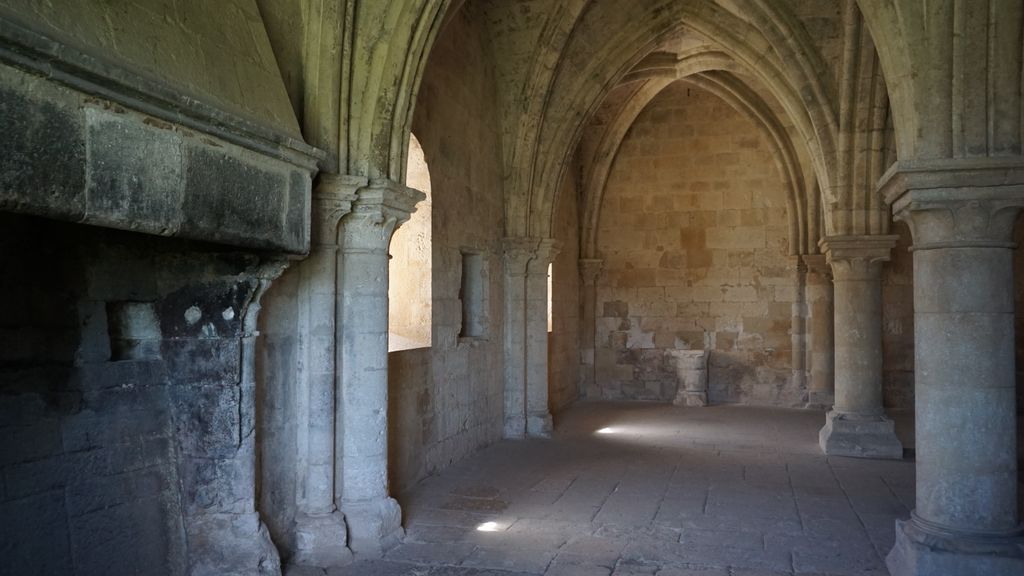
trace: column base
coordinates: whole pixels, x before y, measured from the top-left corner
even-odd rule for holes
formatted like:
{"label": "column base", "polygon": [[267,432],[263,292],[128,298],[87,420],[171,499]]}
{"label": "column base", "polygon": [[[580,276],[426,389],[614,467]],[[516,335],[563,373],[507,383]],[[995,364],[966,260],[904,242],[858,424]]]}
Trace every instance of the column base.
{"label": "column base", "polygon": [[834,404],[834,394],[829,392],[811,390],[808,394],[808,400],[804,407],[805,409],[826,410],[830,410]]}
{"label": "column base", "polygon": [[504,422],[504,428],[503,437],[506,439],[521,439],[525,437],[526,433],[526,419],[522,416],[514,416],[512,417],[507,417]]}
{"label": "column base", "polygon": [[363,502],[343,503],[340,508],[348,524],[349,546],[356,557],[379,558],[388,550],[400,542],[404,536],[404,530],[401,525],[401,510],[398,502],[391,498],[387,497],[382,499]]}
{"label": "column base", "polygon": [[547,412],[537,413],[528,415],[526,422],[527,435],[531,437],[550,438],[553,430],[553,425],[552,416]]}
{"label": "column base", "polygon": [[864,419],[830,410],[826,415],[826,423],[819,433],[819,445],[826,455],[864,458],[903,459],[903,448],[894,431],[894,422],[883,415]]}
{"label": "column base", "polygon": [[992,536],[937,534],[923,529],[913,520],[897,520],[895,545],[886,558],[886,564],[892,576],[996,576],[1016,574],[1024,574],[1024,539],[1020,535]]}
{"label": "column base", "polygon": [[281,576],[279,553],[271,540],[267,528],[261,521],[257,513],[239,514],[208,514],[185,519],[189,550],[189,574],[200,574]]}
{"label": "column base", "polygon": [[295,519],[294,538],[294,550],[290,563],[299,565],[326,568],[345,565],[352,562],[352,553],[346,545],[347,539],[347,530],[344,517],[339,511],[323,515],[301,515]]}

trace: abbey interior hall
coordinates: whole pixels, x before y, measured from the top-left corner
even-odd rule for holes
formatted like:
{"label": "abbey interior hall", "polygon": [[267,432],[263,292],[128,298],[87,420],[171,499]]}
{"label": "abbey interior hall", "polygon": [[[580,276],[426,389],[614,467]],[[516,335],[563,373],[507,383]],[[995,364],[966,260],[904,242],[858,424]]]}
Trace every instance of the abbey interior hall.
{"label": "abbey interior hall", "polygon": [[1024,193],[1024,0],[0,0],[0,576],[1024,576]]}

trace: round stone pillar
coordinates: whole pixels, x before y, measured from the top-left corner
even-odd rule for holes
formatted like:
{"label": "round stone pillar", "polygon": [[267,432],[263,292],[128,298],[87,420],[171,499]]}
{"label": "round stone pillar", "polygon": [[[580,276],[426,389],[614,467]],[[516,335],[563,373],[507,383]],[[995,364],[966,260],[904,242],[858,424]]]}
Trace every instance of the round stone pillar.
{"label": "round stone pillar", "polygon": [[842,456],[901,459],[903,452],[902,445],[896,437],[893,422],[885,416],[882,401],[882,343],[881,268],[898,240],[898,236],[836,236],[822,239],[821,246],[833,271],[834,291],[835,402],[819,435],[820,446],[826,454]]}
{"label": "round stone pillar", "polygon": [[358,190],[351,212],[342,219],[340,298],[338,302],[337,343],[337,409],[336,446],[340,457],[336,461],[338,506],[345,515],[348,524],[350,549],[359,556],[379,556],[403,537],[399,504],[389,496],[387,467],[388,409],[388,248],[393,234],[399,225],[409,219],[416,203],[426,198],[423,193],[388,180],[380,180]]}
{"label": "round stone pillar", "polygon": [[[1018,516],[1014,344],[1014,314],[1012,248],[1013,225],[1024,194],[1024,187],[970,187],[957,184],[985,179],[984,172],[899,173],[888,183],[896,217],[907,222],[913,235],[914,275],[916,442],[916,507],[910,520],[897,522],[896,544],[886,560],[893,576],[1024,574],[1024,550]],[[1011,180],[1012,171],[994,177],[1000,183]]]}

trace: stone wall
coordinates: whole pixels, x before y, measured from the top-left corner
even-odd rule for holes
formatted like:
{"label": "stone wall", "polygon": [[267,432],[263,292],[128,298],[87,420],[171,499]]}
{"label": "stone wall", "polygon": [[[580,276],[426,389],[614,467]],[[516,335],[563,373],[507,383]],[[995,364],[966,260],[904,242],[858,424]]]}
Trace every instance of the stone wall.
{"label": "stone wall", "polygon": [[598,283],[596,350],[597,382],[603,398],[671,400],[676,394],[676,374],[666,351],[674,349],[710,349],[710,401],[795,406],[804,402],[805,389],[793,382],[791,370],[791,313],[798,289],[796,270],[788,251],[785,191],[773,163],[769,145],[753,123],[708,93],[678,82],[658,95],[638,118],[621,146],[608,181],[598,232],[598,257],[605,260],[605,270]]}
{"label": "stone wall", "polygon": [[914,318],[913,295],[913,256],[909,249],[912,243],[909,229],[904,223],[894,223],[892,233],[900,236],[897,246],[893,249],[891,261],[883,265],[882,282],[883,330],[882,334],[883,354],[883,397],[885,408],[914,411]]}
{"label": "stone wall", "polygon": [[[488,37],[472,3],[452,17],[440,34],[423,75],[412,129],[421,143],[430,172],[432,188],[432,348],[391,353],[389,383],[391,394],[390,438],[393,488],[400,493],[421,479],[501,437],[503,407],[502,352],[503,308],[502,267],[503,207],[500,138]],[[481,254],[484,266],[480,279],[485,290],[484,335],[477,337],[459,338],[462,327],[462,262],[464,253]]]}
{"label": "stone wall", "polygon": [[580,311],[579,243],[578,224],[579,220],[577,190],[572,178],[566,178],[557,203],[553,231],[555,237],[560,243],[560,251],[552,265],[552,329],[549,336],[549,403],[552,413],[557,412],[580,397],[580,362],[579,349]]}
{"label": "stone wall", "polygon": [[0,470],[3,480],[0,496],[2,574],[264,574],[278,571],[277,554],[255,514],[252,353],[250,332],[263,270],[257,257],[215,251],[212,247],[13,215],[0,215],[0,392]]}

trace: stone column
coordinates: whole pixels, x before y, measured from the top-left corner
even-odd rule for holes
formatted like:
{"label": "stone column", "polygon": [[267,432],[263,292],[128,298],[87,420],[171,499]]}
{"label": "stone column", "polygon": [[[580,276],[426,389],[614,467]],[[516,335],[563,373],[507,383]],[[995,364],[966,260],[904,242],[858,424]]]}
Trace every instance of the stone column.
{"label": "stone column", "polygon": [[544,239],[539,242],[535,257],[530,260],[527,266],[526,293],[526,432],[529,437],[550,437],[553,427],[548,401],[549,391],[548,304],[548,290],[549,266],[559,252],[559,243],[552,239]]}
{"label": "stone column", "polygon": [[881,269],[898,240],[898,236],[834,236],[823,239],[820,244],[833,271],[834,278],[835,404],[826,417],[826,423],[819,435],[820,446],[826,454],[843,456],[902,459],[902,446],[895,434],[893,422],[885,416],[882,401],[882,352]]}
{"label": "stone column", "polygon": [[1024,173],[1013,169],[946,170],[897,172],[887,181],[888,198],[898,219],[908,222],[913,236],[915,332],[916,459],[916,507],[910,521],[897,521],[896,542],[886,561],[893,576],[1024,574],[1024,541],[1018,515],[1014,340],[1013,227],[1019,208],[1024,205]]}
{"label": "stone column", "polygon": [[335,504],[335,374],[336,293],[338,276],[338,235],[340,219],[350,212],[358,188],[368,184],[365,178],[320,174],[313,194],[310,256],[298,265],[300,277],[297,324],[299,356],[296,377],[299,383],[295,410],[299,416],[297,439],[298,458],[297,513],[294,526],[291,563],[325,568],[340,565],[351,561],[351,553],[347,546],[347,532],[344,517]]}
{"label": "stone column", "polygon": [[504,285],[505,306],[504,355],[505,359],[504,388],[504,437],[513,439],[526,437],[526,282],[528,262],[535,256],[538,240],[528,238],[506,238],[504,244]]}
{"label": "stone column", "polygon": [[599,397],[596,388],[595,360],[597,283],[603,266],[603,260],[597,259],[579,259],[580,287],[580,365],[581,389],[587,397],[594,398]]}
{"label": "stone column", "polygon": [[802,256],[807,269],[805,289],[806,293],[805,299],[809,318],[809,324],[807,348],[807,364],[809,372],[807,409],[830,409],[834,402],[834,331],[833,288],[831,270],[823,254]]}
{"label": "stone column", "polygon": [[401,223],[408,220],[416,203],[426,198],[423,193],[388,180],[378,180],[359,190],[351,212],[342,221],[340,297],[338,303],[338,324],[336,328],[337,396],[336,404],[337,418],[336,447],[340,456],[336,461],[337,503],[348,523],[350,548],[357,555],[378,556],[403,537],[399,504],[389,496],[387,475],[388,339],[388,249],[393,233]]}

